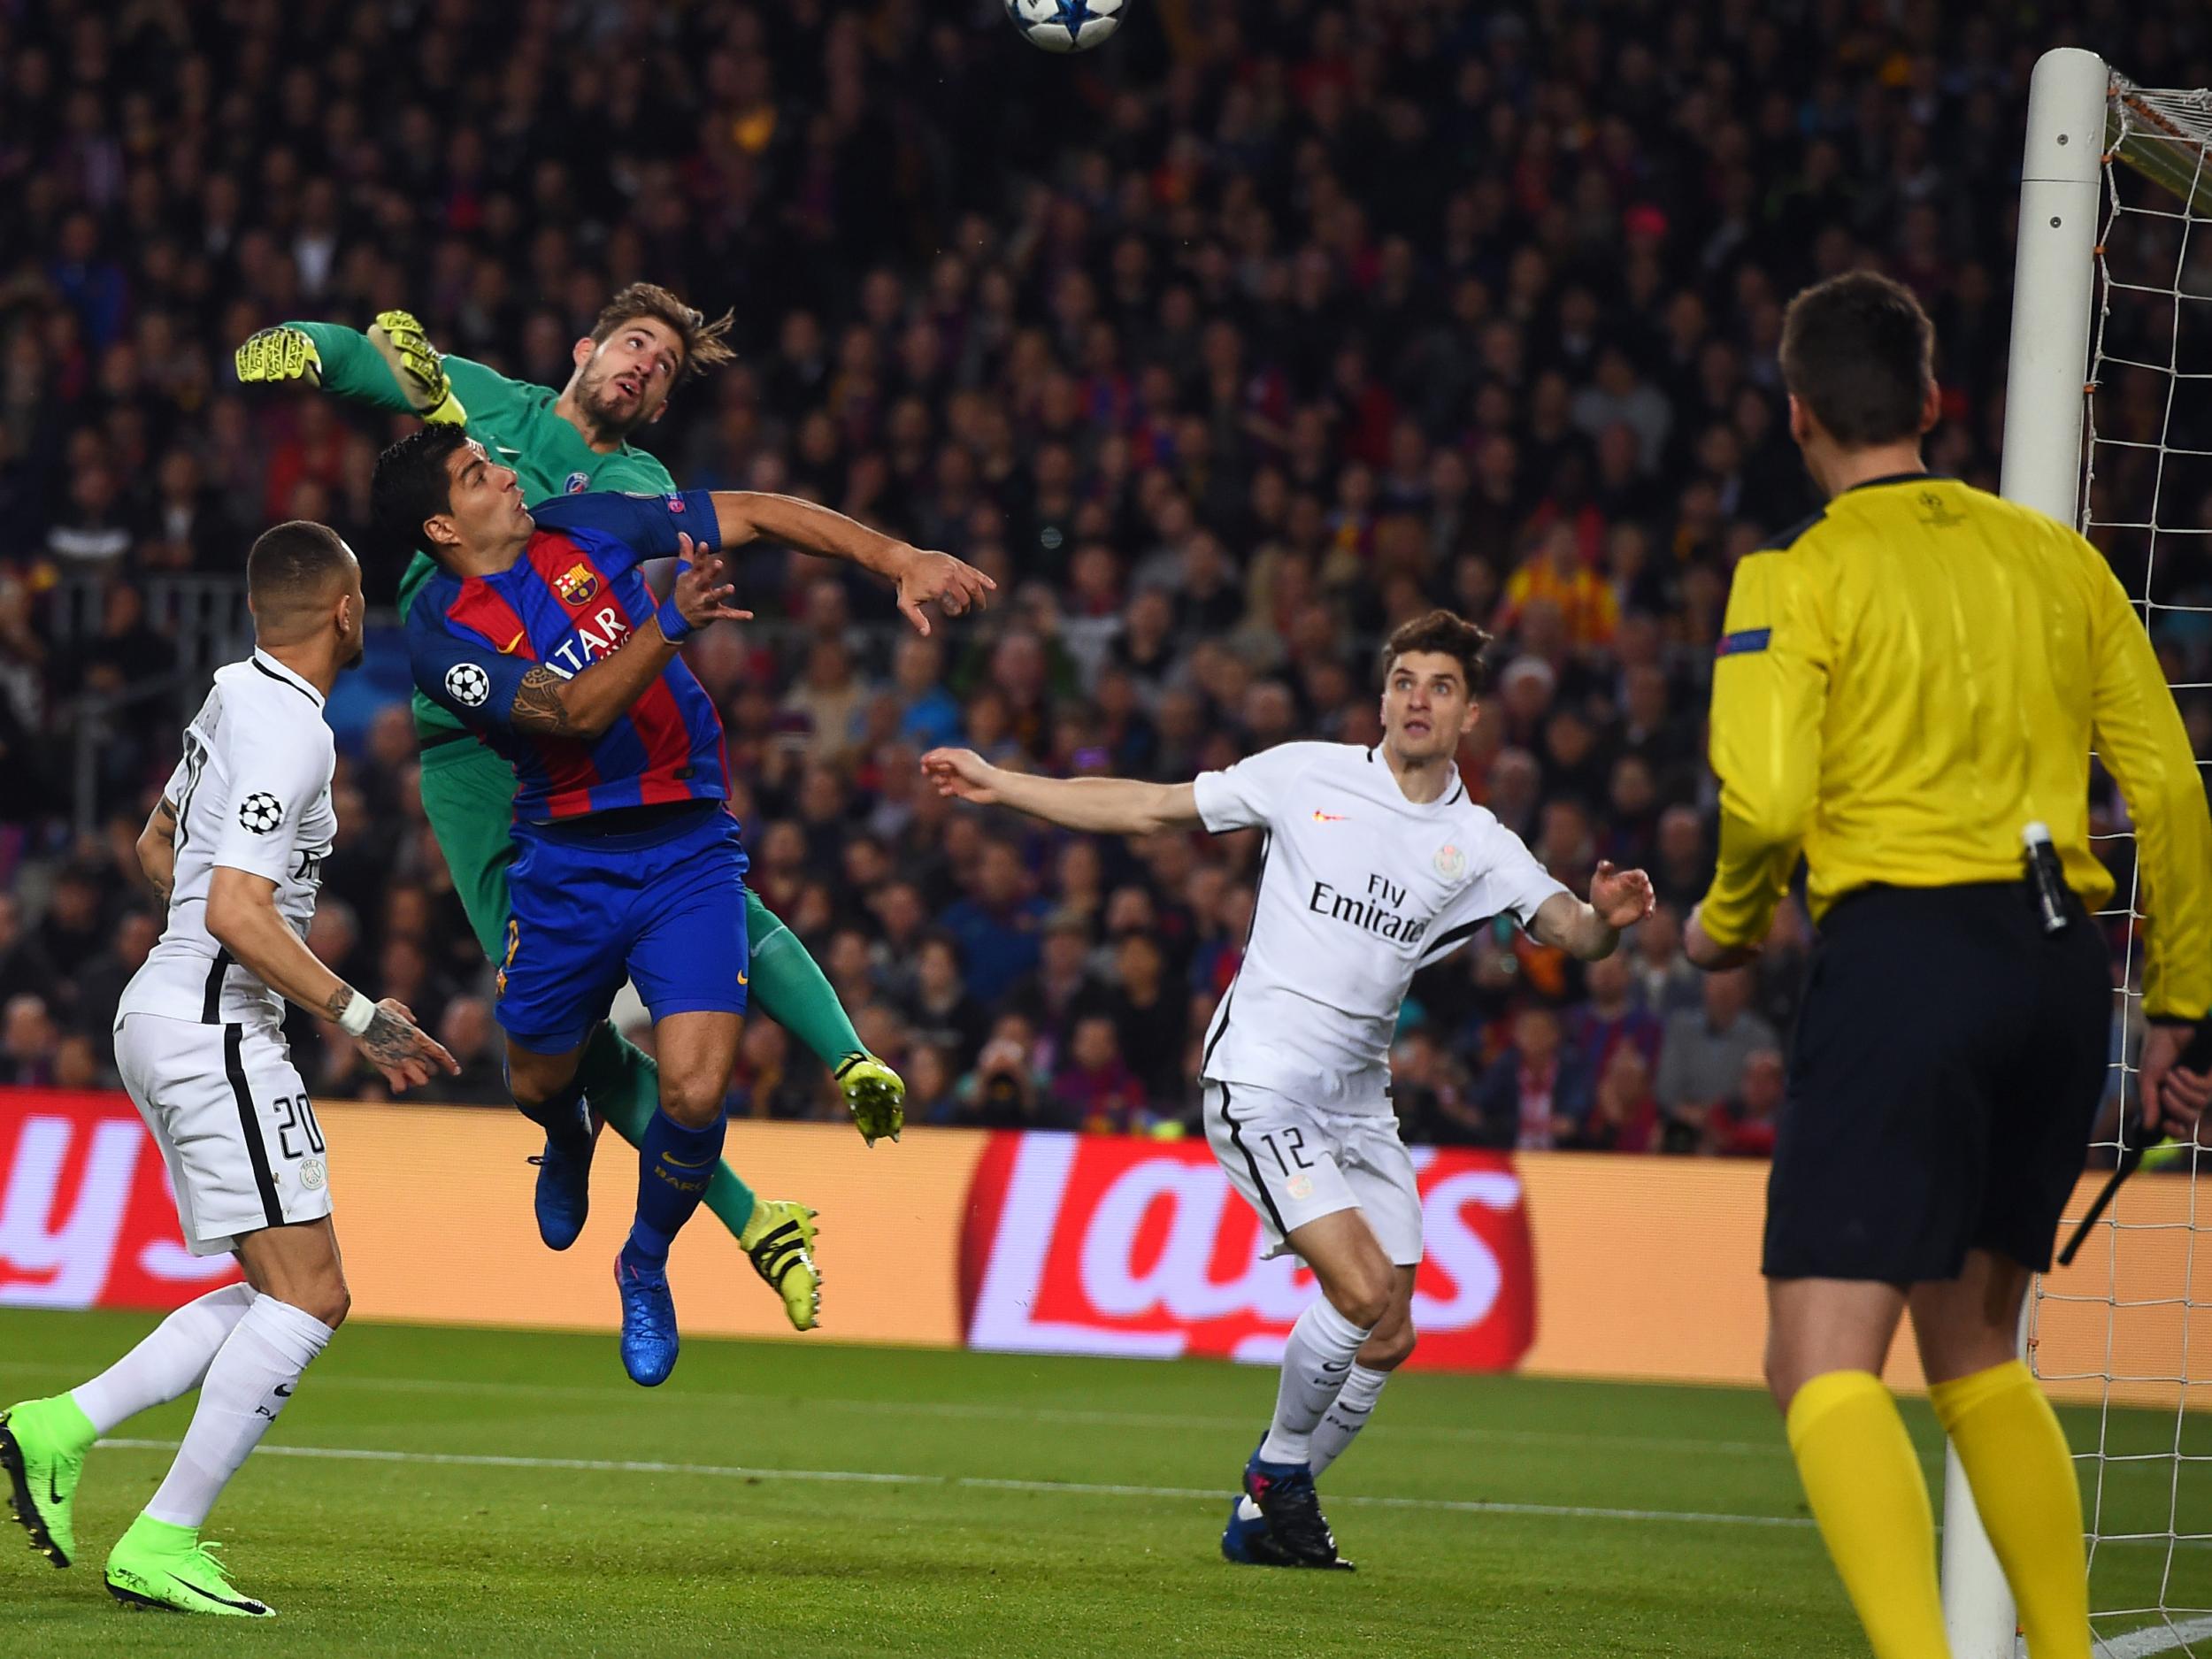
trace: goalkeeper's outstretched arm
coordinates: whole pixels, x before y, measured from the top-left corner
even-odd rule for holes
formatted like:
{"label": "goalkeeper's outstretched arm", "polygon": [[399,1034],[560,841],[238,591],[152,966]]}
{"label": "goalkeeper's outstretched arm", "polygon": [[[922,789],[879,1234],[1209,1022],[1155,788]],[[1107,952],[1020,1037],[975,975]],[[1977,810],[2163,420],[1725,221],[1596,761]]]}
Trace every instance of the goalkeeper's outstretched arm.
{"label": "goalkeeper's outstretched arm", "polygon": [[415,414],[433,422],[465,425],[467,414],[454,394],[442,358],[411,314],[403,311],[380,312],[367,333],[327,321],[292,321],[256,332],[234,353],[238,379],[244,384],[302,384],[393,412]]}
{"label": "goalkeeper's outstretched arm", "polygon": [[941,795],[984,805],[1002,805],[1058,826],[1080,832],[1142,835],[1164,830],[1193,827],[1201,822],[1193,783],[1158,784],[1130,780],[1098,778],[1060,780],[1010,772],[991,764],[972,749],[940,748],[922,757],[921,767]]}

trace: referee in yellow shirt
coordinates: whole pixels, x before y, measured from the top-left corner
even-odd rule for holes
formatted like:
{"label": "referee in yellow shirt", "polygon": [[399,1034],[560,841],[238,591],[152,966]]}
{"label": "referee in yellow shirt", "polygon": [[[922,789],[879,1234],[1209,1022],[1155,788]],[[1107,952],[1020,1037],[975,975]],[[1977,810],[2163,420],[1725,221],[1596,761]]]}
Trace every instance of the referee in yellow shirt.
{"label": "referee in yellow shirt", "polygon": [[[1938,418],[1932,326],[1908,289],[1862,273],[1808,288],[1789,307],[1780,351],[1793,435],[1827,507],[1737,568],[1716,663],[1709,741],[1722,794],[1718,869],[1686,940],[1698,966],[1722,969],[1753,953],[1802,852],[1818,933],[1770,1177],[1763,1266],[1770,1300],[1766,1369],[1812,1509],[1878,1659],[1947,1659],[1929,1497],[1902,1421],[1878,1377],[1901,1315],[1909,1310],[1935,1409],[1958,1453],[2021,1611],[2032,1659],[2088,1659],[2091,1651],[2078,1491],[2063,1432],[2015,1348],[2017,1318],[2032,1272],[2047,1268],[2061,1212],[2079,1174],[2106,1080],[2113,994],[2108,948],[2092,915],[2115,890],[2087,841],[2091,749],[2117,780],[2133,816],[2147,926],[2141,1095],[2147,1123],[2185,1136],[2212,1096],[2212,1079],[2174,1064],[2212,998],[2212,828],[2202,778],[2141,621],[2099,552],[2056,521],[1924,469],[1919,441]],[[2046,825],[2057,862],[2040,900],[2023,834]]]}

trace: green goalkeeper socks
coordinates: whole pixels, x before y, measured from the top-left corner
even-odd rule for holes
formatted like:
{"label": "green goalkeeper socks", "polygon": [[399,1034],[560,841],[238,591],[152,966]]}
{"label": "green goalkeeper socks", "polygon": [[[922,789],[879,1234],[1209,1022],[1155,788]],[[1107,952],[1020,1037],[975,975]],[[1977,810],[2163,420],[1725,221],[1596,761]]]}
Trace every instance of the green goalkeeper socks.
{"label": "green goalkeeper socks", "polygon": [[823,972],[797,937],[749,890],[747,910],[750,954],[749,995],[752,1007],[786,1029],[833,1071],[846,1056],[865,1051],[850,1019]]}
{"label": "green goalkeeper socks", "polygon": [[[657,1068],[654,1060],[618,1033],[611,1024],[602,1023],[587,1045],[577,1074],[589,1104],[634,1148],[640,1145],[659,1106]],[[703,1201],[734,1238],[741,1236],[754,1210],[757,1194],[725,1162],[718,1163]]]}

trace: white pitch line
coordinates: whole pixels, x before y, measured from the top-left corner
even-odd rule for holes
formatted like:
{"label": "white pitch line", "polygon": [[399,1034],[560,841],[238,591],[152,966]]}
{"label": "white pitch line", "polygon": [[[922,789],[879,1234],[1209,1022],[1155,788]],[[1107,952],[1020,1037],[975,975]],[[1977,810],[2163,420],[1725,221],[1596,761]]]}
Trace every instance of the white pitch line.
{"label": "white pitch line", "polygon": [[[741,1479],[951,1487],[1080,1496],[1112,1496],[1217,1502],[1229,1494],[1216,1489],[856,1471],[760,1468],[638,1460],[592,1459],[264,1444],[255,1455],[428,1465],[679,1475]],[[1644,1523],[1805,1529],[1815,1525],[1807,1517],[1535,1504],[1498,1502],[1340,1494],[1331,1500],[1336,1504],[1472,1514],[1493,1514],[1550,1518],[1602,1519]],[[127,1449],[174,1451],[178,1441],[104,1437],[99,1446]]]}
{"label": "white pitch line", "polygon": [[[655,1396],[657,1403],[680,1402],[738,1409],[822,1409],[878,1413],[890,1407],[905,1415],[948,1418],[1177,1430],[1246,1430],[1252,1418],[943,1402],[919,1402],[841,1397],[671,1390]],[[1701,1455],[1787,1457],[1786,1441],[1747,1442],[1684,1438],[1620,1436],[1569,1431],[1517,1430],[1464,1425],[1428,1425],[1381,1423],[1364,1430],[1363,1437],[1418,1438],[1457,1442],[1602,1447]],[[637,1389],[477,1379],[318,1375],[314,1387],[457,1395],[532,1396],[557,1400],[636,1402]],[[10,1362],[0,1365],[0,1371],[77,1376],[81,1369],[45,1362]]]}
{"label": "white pitch line", "polygon": [[[2151,1626],[2113,1638],[2097,1638],[2096,1647],[2102,1659],[2148,1659],[2152,1655],[2177,1651],[2201,1639],[2212,1639],[2212,1616]],[[2026,1653],[2024,1643],[2020,1653]]]}

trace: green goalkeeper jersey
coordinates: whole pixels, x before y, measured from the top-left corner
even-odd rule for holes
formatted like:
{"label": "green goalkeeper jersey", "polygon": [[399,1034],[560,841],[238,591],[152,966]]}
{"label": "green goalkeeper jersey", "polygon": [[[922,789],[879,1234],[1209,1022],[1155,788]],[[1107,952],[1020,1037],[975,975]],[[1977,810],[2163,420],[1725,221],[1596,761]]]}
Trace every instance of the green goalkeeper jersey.
{"label": "green goalkeeper jersey", "polygon": [[[555,412],[557,392],[515,380],[473,361],[448,354],[443,360],[454,392],[468,413],[465,432],[482,444],[494,462],[516,471],[526,503],[534,503],[558,495],[589,490],[619,490],[657,494],[672,492],[676,485],[657,457],[627,444],[604,454],[591,449],[575,426]],[[396,378],[365,334],[344,326],[321,322],[287,323],[311,336],[320,357],[323,390],[351,400],[398,412],[413,412]],[[411,701],[419,742],[425,744],[466,733],[459,721],[417,690]],[[396,600],[403,618],[416,595],[439,568],[430,556],[417,550],[402,578]]]}

